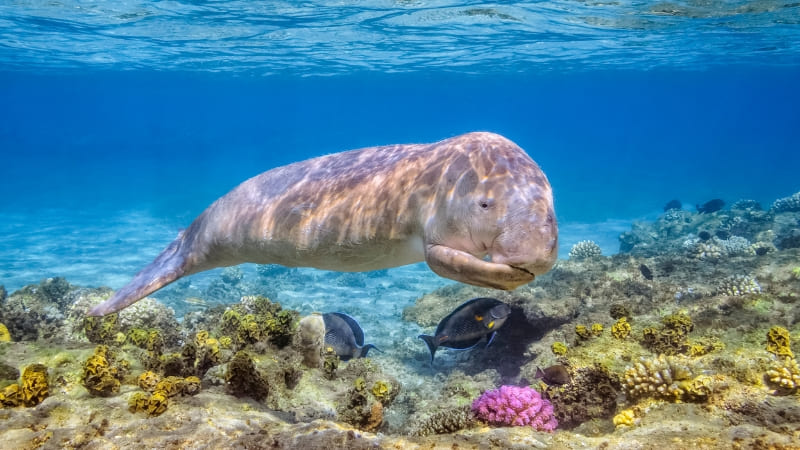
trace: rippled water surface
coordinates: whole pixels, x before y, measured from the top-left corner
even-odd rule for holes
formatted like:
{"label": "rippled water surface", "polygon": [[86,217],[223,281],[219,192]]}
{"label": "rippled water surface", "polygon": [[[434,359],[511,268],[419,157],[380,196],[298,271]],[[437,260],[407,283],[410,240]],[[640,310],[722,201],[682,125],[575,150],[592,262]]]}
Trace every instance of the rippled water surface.
{"label": "rippled water surface", "polygon": [[46,68],[85,67],[174,70],[245,71],[267,74],[288,70],[302,74],[333,74],[356,70],[372,70],[388,72],[440,69],[482,73],[492,70],[525,70],[529,63],[539,63],[537,69],[608,66],[644,68],[690,65],[696,67],[746,61],[774,65],[797,64],[800,41],[800,2],[789,0],[728,1],[720,0],[664,1],[555,1],[490,3],[477,1],[243,1],[7,1],[0,3],[0,64],[21,68],[33,64]]}

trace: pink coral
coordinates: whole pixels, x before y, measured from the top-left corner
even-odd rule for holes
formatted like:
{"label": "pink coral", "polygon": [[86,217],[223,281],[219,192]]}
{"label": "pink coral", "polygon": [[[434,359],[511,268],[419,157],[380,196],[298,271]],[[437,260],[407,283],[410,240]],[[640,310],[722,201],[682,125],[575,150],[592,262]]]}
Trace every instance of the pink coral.
{"label": "pink coral", "polygon": [[517,426],[529,425],[540,431],[553,431],[558,424],[553,412],[553,406],[547,399],[543,399],[538,391],[529,387],[521,387],[504,385],[498,389],[486,391],[472,403],[472,409],[479,418],[494,424]]}

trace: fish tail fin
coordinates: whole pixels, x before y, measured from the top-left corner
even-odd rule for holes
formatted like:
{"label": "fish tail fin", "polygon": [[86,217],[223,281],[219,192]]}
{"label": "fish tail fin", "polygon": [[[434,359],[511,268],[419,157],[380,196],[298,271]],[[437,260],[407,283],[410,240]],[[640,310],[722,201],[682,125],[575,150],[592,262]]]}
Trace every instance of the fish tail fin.
{"label": "fish tail fin", "polygon": [[425,335],[419,335],[418,338],[422,339],[426,344],[431,354],[430,362],[432,366],[435,353],[438,347],[438,343],[436,341],[435,336]]}
{"label": "fish tail fin", "polygon": [[545,373],[543,372],[541,368],[537,367],[536,372],[534,378],[537,379],[542,379],[545,377]]}
{"label": "fish tail fin", "polygon": [[375,349],[375,351],[382,352],[382,351],[372,344],[367,344],[357,350],[359,353],[358,357],[367,357],[368,351],[371,349]]}
{"label": "fish tail fin", "polygon": [[115,292],[113,296],[104,302],[95,306],[88,312],[88,316],[102,316],[114,313],[130,305],[181,277],[186,274],[186,255],[181,249],[184,234],[181,234],[152,262],[138,273],[128,284]]}

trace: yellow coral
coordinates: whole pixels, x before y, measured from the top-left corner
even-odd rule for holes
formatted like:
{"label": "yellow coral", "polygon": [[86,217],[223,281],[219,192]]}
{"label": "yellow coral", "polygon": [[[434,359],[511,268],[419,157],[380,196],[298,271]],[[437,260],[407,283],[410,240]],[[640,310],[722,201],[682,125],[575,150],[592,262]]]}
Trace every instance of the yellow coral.
{"label": "yellow coral", "polygon": [[596,336],[597,336],[601,335],[604,329],[601,323],[593,323],[591,327],[591,333]]}
{"label": "yellow coral", "polygon": [[613,326],[612,324],[611,332],[614,337],[618,339],[626,339],[631,333],[631,325],[627,321],[627,317],[621,317]]}
{"label": "yellow coral", "polygon": [[160,392],[164,394],[169,397],[172,397],[179,394],[183,391],[183,379],[179,377],[170,376],[161,380],[155,387],[154,392]]}
{"label": "yellow coral", "polygon": [[562,356],[566,355],[568,349],[566,345],[567,344],[565,344],[561,342],[554,342],[551,346],[551,350],[555,356]]}
{"label": "yellow coral", "polygon": [[153,392],[158,384],[161,380],[160,376],[154,372],[150,371],[145,371],[138,377],[137,382],[138,386],[142,389],[149,392]]}
{"label": "yellow coral", "polygon": [[205,345],[210,336],[209,337],[209,332],[205,330],[201,330],[196,333],[195,338],[195,345],[198,349],[199,348]]}
{"label": "yellow coral", "polygon": [[769,352],[774,354],[779,357],[788,357],[793,358],[794,356],[790,346],[790,336],[788,330],[779,326],[772,326],[768,332],[767,337],[767,345],[766,350]]}
{"label": "yellow coral", "polygon": [[783,389],[793,391],[800,387],[800,367],[795,359],[790,357],[784,357],[779,361],[770,369],[766,373],[768,379],[771,384]]}
{"label": "yellow coral", "polygon": [[127,338],[129,342],[138,347],[142,348],[146,348],[149,336],[148,331],[140,328],[132,328],[128,333]]}
{"label": "yellow coral", "polygon": [[0,342],[10,342],[12,341],[10,333],[8,329],[4,324],[0,323]]}
{"label": "yellow coral", "polygon": [[579,338],[583,339],[587,339],[591,337],[591,333],[588,328],[584,325],[576,325],[575,330],[576,333]]}
{"label": "yellow coral", "polygon": [[221,348],[227,349],[231,347],[232,343],[232,338],[229,336],[221,336],[218,341]]}
{"label": "yellow coral", "polygon": [[47,377],[47,367],[41,364],[34,364],[25,368],[21,381],[21,385],[22,403],[26,406],[35,406],[42,402],[49,394],[49,385]]}
{"label": "yellow coral", "polygon": [[150,394],[145,393],[141,392],[137,392],[128,400],[129,409],[132,413],[139,412],[143,412],[147,411],[149,404]]}
{"label": "yellow coral", "polygon": [[161,391],[156,391],[148,398],[147,410],[148,414],[152,416],[156,416],[161,414],[167,409],[168,405],[168,396]]}
{"label": "yellow coral", "polygon": [[14,384],[7,386],[0,394],[0,407],[13,407],[18,406],[22,403],[21,392],[19,384]]}
{"label": "yellow coral", "polygon": [[616,427],[625,426],[631,427],[635,425],[636,421],[636,415],[632,409],[627,409],[622,411],[618,414],[613,417],[613,422]]}
{"label": "yellow coral", "polygon": [[391,386],[387,383],[383,381],[378,381],[374,383],[372,388],[372,392],[375,397],[380,400],[383,400],[388,397],[391,392]]}

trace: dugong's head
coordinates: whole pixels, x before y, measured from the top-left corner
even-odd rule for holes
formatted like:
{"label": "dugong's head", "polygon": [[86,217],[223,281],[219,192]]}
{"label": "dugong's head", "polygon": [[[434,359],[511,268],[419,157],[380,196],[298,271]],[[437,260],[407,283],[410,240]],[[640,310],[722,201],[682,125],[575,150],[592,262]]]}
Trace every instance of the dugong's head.
{"label": "dugong's head", "polygon": [[[444,171],[443,180],[448,191],[438,194],[437,207],[443,218],[429,222],[426,232],[429,243],[454,250],[449,254],[458,253],[460,258],[441,257],[437,259],[434,246],[428,245],[426,259],[433,270],[442,275],[475,285],[505,289],[513,289],[548,271],[557,259],[558,233],[553,203],[552,189],[546,177],[535,162],[518,146],[502,136],[490,133],[471,133],[453,139],[456,150]],[[454,266],[449,273],[447,264]]]}

